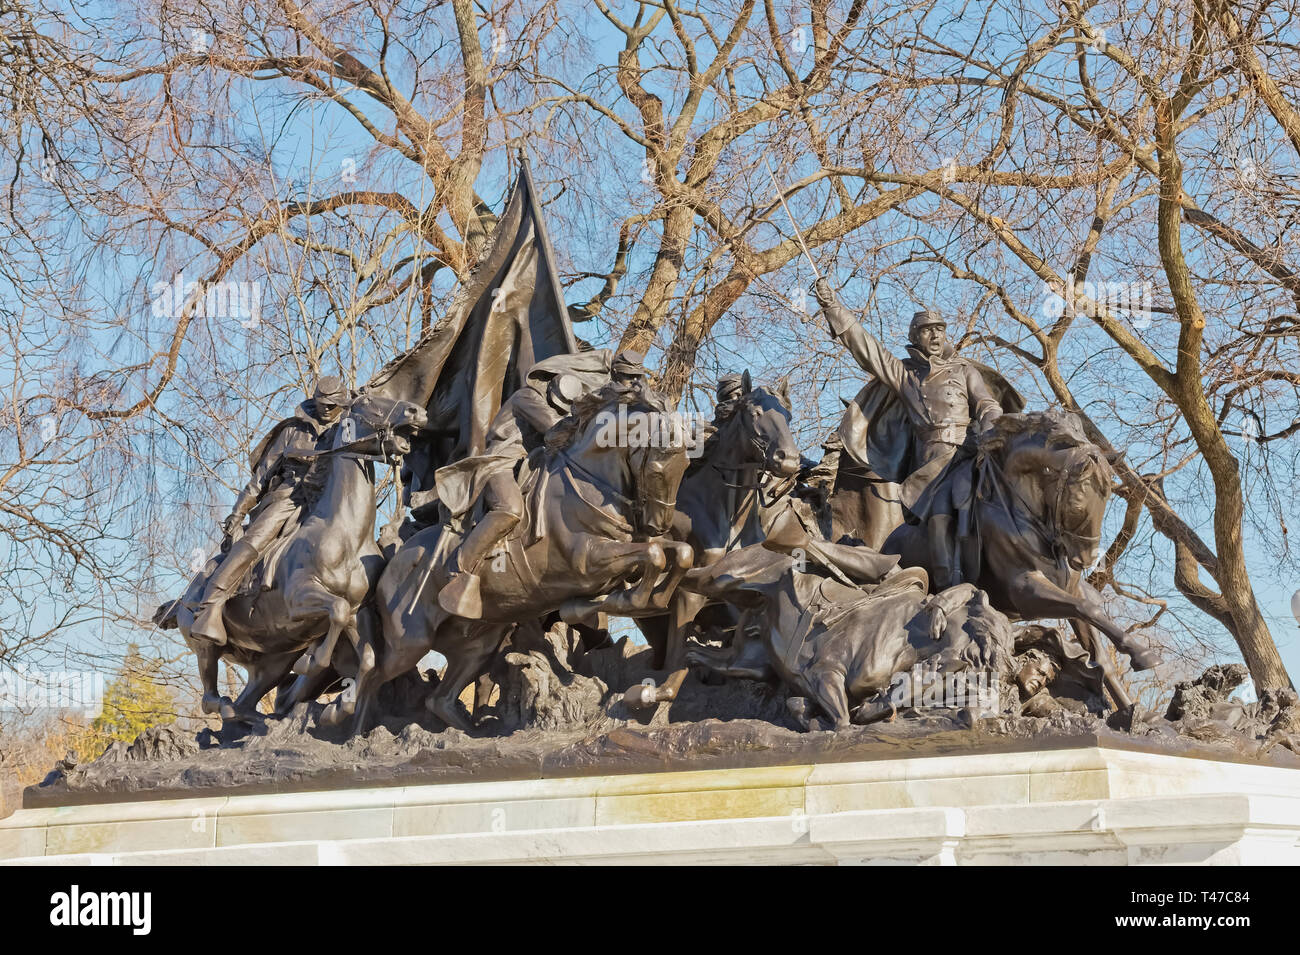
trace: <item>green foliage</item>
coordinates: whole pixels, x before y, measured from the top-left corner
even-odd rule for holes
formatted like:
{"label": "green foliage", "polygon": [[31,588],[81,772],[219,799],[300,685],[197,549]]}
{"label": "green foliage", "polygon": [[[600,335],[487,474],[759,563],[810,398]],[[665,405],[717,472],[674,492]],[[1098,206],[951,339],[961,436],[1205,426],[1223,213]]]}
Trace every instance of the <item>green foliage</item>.
{"label": "green foliage", "polygon": [[118,674],[106,687],[102,712],[91,722],[89,743],[100,751],[114,741],[132,742],[138,734],[151,726],[170,723],[175,719],[177,712],[176,700],[171,692],[159,679],[163,661],[145,659],[136,644],[130,644]]}

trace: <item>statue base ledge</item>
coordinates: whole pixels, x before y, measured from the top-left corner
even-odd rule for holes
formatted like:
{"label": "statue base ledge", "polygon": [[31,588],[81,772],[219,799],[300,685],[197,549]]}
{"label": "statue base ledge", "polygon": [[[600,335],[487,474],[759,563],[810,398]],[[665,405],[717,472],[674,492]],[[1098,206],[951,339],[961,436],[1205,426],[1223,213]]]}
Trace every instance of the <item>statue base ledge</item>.
{"label": "statue base ledge", "polygon": [[25,809],[0,822],[0,862],[7,864],[294,864],[657,863],[988,864],[1300,864],[1300,768],[1120,748],[1095,742],[1067,747],[653,772],[612,773],[236,795],[207,794]]}

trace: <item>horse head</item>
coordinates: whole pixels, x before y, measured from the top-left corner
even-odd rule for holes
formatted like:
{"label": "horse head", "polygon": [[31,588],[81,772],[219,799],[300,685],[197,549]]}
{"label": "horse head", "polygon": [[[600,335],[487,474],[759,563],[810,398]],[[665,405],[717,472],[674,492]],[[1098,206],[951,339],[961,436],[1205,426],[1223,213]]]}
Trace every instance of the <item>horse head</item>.
{"label": "horse head", "polygon": [[707,441],[701,461],[724,472],[754,469],[758,475],[758,487],[761,494],[772,477],[781,482],[792,480],[799,472],[801,457],[790,429],[791,416],[786,382],[782,380],[775,389],[765,386],[753,387],[747,371],[743,377],[743,390],[740,395],[720,404],[716,411],[716,430]]}
{"label": "horse head", "polygon": [[985,446],[986,453],[992,449],[1015,492],[1012,506],[1024,509],[1046,543],[1074,570],[1087,570],[1097,559],[1105,510],[1115,475],[1106,453],[1086,438],[1079,416],[1055,409],[1043,412],[1002,415],[995,424],[993,437]]}
{"label": "horse head", "polygon": [[335,449],[347,448],[349,452],[380,457],[389,462],[408,454],[411,449],[411,438],[427,424],[427,414],[424,408],[410,401],[391,398],[375,392],[363,390],[351,403],[338,427],[335,440]]}
{"label": "horse head", "polygon": [[672,525],[676,512],[677,493],[688,463],[689,421],[671,410],[668,400],[639,386],[611,384],[576,401],[569,419],[554,428],[547,438],[548,448],[561,451],[581,474],[601,485],[620,500],[636,533],[647,538],[662,536]]}

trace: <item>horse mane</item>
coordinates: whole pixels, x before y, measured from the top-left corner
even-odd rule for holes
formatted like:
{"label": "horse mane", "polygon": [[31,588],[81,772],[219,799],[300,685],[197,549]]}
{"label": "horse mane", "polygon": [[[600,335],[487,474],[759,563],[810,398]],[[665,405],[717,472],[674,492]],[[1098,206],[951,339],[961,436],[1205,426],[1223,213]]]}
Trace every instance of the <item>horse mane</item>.
{"label": "horse mane", "polygon": [[1099,468],[1107,484],[1114,478],[1114,471],[1105,453],[1087,437],[1079,414],[1060,408],[1049,408],[1039,411],[1001,414],[992,424],[992,437],[985,439],[983,446],[984,451],[1005,451],[1015,439],[1029,436],[1042,438],[1044,447],[1049,449],[1078,448],[1088,454]]}
{"label": "horse mane", "polygon": [[588,427],[598,414],[612,405],[627,405],[629,409],[665,413],[671,411],[672,405],[666,396],[637,384],[625,385],[610,381],[596,391],[586,393],[574,401],[569,414],[554,425],[547,433],[544,440],[546,449],[551,452],[567,450]]}

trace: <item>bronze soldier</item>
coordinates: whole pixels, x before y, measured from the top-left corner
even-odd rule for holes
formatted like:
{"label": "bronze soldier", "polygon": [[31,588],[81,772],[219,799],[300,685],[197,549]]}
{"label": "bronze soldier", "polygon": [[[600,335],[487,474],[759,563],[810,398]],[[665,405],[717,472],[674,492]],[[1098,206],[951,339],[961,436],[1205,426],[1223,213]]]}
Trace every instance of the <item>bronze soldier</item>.
{"label": "bronze soldier", "polygon": [[736,407],[735,402],[745,393],[744,382],[744,375],[740,373],[730,373],[719,378],[716,385],[715,422],[719,422],[727,419]]}
{"label": "bronze soldier", "polygon": [[611,379],[614,383],[627,387],[646,387],[647,370],[644,365],[644,354],[632,349],[618,351],[614,358],[611,367]]}
{"label": "bronze soldier", "polygon": [[229,516],[221,523],[227,542],[231,541],[247,514],[253,518],[241,538],[232,543],[227,554],[205,587],[189,635],[208,639],[221,646],[228,642],[222,615],[225,602],[236,592],[244,576],[285,528],[295,526],[306,501],[306,478],[312,462],[295,454],[316,452],[324,443],[325,433],[339,420],[352,395],[337,375],[319,378],[312,398],[303,402],[291,417],[278,423],[251,453],[252,477],[239,495]]}
{"label": "bronze soldier", "polygon": [[[542,443],[547,431],[568,414],[572,404],[583,392],[581,380],[572,374],[560,373],[551,378],[543,394],[532,380],[517,390],[502,405],[487,434],[485,454],[466,459],[438,472],[439,493],[444,492],[456,475],[466,476],[468,467],[481,485],[486,512],[454,552],[448,564],[450,579],[438,594],[439,605],[446,611],[468,619],[481,619],[482,609],[477,571],[482,561],[503,542],[524,516],[524,502],[515,472],[516,465]],[[472,505],[472,492],[460,496]],[[444,493],[444,501],[456,495]]]}
{"label": "bronze soldier", "polygon": [[[955,355],[946,333],[946,323],[937,313],[927,310],[915,313],[909,328],[909,358],[901,360],[889,353],[838,301],[827,280],[819,279],[814,289],[835,338],[843,343],[861,366],[889,391],[901,407],[903,420],[912,440],[894,443],[902,460],[890,461],[901,484],[902,503],[915,519],[926,525],[936,591],[961,583],[954,518],[958,509],[969,504],[970,488],[969,472],[958,473],[949,467],[960,448],[968,442],[972,428],[984,433],[1003,412],[978,365]],[[865,426],[861,435],[843,435],[847,450],[852,440],[866,444]],[[854,449],[859,460],[867,460],[866,449]]]}

